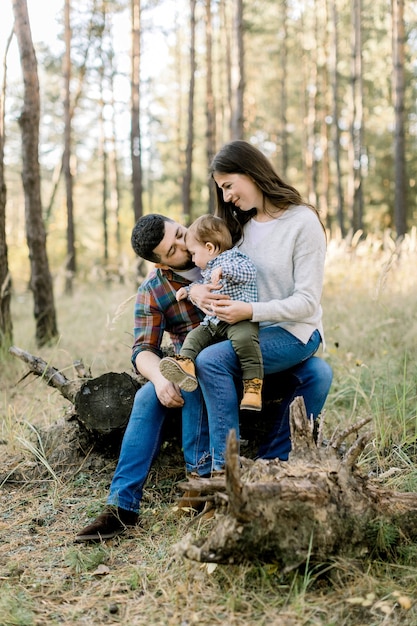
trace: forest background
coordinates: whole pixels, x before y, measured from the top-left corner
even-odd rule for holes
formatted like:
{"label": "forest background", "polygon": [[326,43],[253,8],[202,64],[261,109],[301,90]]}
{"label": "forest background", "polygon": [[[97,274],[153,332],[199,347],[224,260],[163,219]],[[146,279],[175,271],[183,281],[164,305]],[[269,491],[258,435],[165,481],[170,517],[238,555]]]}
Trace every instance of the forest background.
{"label": "forest background", "polygon": [[[25,73],[23,47],[32,45],[30,22],[16,21],[16,31],[29,37],[3,38],[3,87],[2,176],[7,190],[2,209],[5,224],[0,267],[3,297],[8,279],[30,282],[34,294],[39,344],[58,334],[57,321],[44,322],[49,310],[53,319],[53,288],[47,272],[63,277],[65,291],[71,291],[73,279],[91,273],[123,273],[132,260],[129,242],[130,229],[141,213],[162,212],[188,223],[202,213],[215,210],[207,178],[208,164],[220,146],[234,137],[252,141],[271,158],[278,171],[319,208],[331,238],[391,232],[395,240],[404,237],[415,220],[416,202],[416,4],[334,0],[315,0],[311,2],[222,0],[201,2],[144,1],[120,2],[92,0],[86,3],[55,0],[44,5],[45,12],[54,11],[55,37],[36,42],[36,54]],[[22,187],[22,131],[24,161],[27,134],[39,123],[39,134],[33,143],[35,154],[26,163],[40,162],[39,173],[23,172],[23,180],[40,177],[38,197],[29,184]],[[25,89],[36,72],[39,114],[24,127],[25,116],[34,101]],[[27,2],[14,0],[7,9],[21,16]],[[15,70],[19,53],[24,77],[6,71],[10,64]],[[47,242],[45,255],[39,251],[43,246],[43,228]],[[40,12],[28,3],[38,23]],[[10,274],[3,260],[8,249]],[[26,263],[28,242],[31,264]]]}
{"label": "forest background", "polygon": [[[173,507],[184,468],[156,464],[145,489],[140,526],[122,540],[79,549],[72,544],[73,535],[101,511],[116,460],[110,457],[99,464],[88,449],[82,460],[60,472],[52,463],[55,454],[70,447],[67,437],[48,447],[46,433],[59,433],[71,406],[43,381],[29,377],[25,367],[6,351],[12,342],[40,356],[72,378],[74,360],[82,358],[93,374],[129,370],[133,300],[138,282],[148,267],[139,267],[130,246],[131,228],[140,214],[155,210],[187,223],[213,208],[207,177],[209,160],[219,147],[234,137],[251,141],[269,156],[279,172],[319,207],[328,233],[328,253],[323,301],[327,346],[323,356],[333,367],[334,380],[325,409],[326,433],[353,425],[358,419],[371,417],[371,440],[358,462],[359,472],[387,487],[411,492],[417,490],[417,367],[414,356],[417,334],[415,305],[417,252],[416,211],[416,2],[351,0],[282,1],[178,0],[115,2],[96,0],[28,0],[29,21],[24,19],[25,0],[4,0],[1,14],[2,78],[0,231],[0,460],[0,532],[0,624],[135,624],[332,625],[417,624],[415,544],[396,552],[393,529],[378,530],[375,553],[354,561],[340,560],[285,574],[272,562],[210,568],[175,557],[172,546],[190,530],[189,519],[177,519]],[[35,74],[39,80],[39,137],[33,142],[37,116],[27,116],[37,98],[28,98]],[[14,16],[18,17],[20,36],[9,39]],[[39,197],[32,177],[39,163]],[[27,25],[32,26],[35,58],[28,37]],[[33,161],[26,154],[35,144],[38,150]]]}

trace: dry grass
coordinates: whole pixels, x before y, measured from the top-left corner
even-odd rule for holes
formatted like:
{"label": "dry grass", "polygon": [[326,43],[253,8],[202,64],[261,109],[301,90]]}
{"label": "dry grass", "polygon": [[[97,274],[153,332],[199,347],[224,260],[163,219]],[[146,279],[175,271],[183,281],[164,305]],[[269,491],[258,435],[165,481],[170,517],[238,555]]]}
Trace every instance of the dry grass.
{"label": "dry grass", "polygon": [[[39,444],[37,457],[27,443],[36,441],[32,426],[44,429],[63,418],[70,404],[38,378],[24,377],[25,365],[4,354],[0,359],[1,458],[2,462],[0,572],[0,626],[122,624],[126,626],[147,625],[313,625],[340,626],[417,624],[415,559],[417,547],[412,545],[392,562],[364,561],[323,564],[323,572],[313,568],[283,576],[273,563],[210,567],[182,560],[175,555],[174,544],[190,530],[190,519],[176,517],[172,506],[182,468],[156,467],[145,490],[140,526],[122,538],[96,546],[73,545],[73,534],[101,510],[115,464],[115,458],[94,468],[82,465],[66,473],[55,473]],[[363,471],[372,472],[388,485],[405,490],[416,489],[417,382],[415,356],[417,329],[415,301],[417,252],[414,232],[397,251],[391,239],[330,242],[324,303],[327,334],[327,358],[334,368],[335,379],[325,411],[328,435],[335,429],[372,414],[373,439],[361,457]],[[130,371],[132,296],[136,289],[132,278],[129,284],[106,287],[95,284],[79,286],[72,300],[57,293],[58,317],[61,337],[57,346],[42,349],[40,356],[72,378],[72,362],[80,357],[96,376],[107,371]],[[18,293],[13,302],[15,344],[36,355],[31,297],[26,293]],[[33,471],[42,464],[43,474]]]}

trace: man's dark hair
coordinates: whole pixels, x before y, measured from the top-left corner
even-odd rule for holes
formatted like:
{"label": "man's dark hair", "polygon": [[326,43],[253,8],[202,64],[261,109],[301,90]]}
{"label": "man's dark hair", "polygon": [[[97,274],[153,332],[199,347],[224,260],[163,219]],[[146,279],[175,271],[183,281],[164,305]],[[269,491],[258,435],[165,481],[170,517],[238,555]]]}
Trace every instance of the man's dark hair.
{"label": "man's dark hair", "polygon": [[138,256],[150,262],[159,263],[161,260],[159,255],[155,254],[154,250],[161,242],[165,234],[165,222],[173,222],[173,220],[165,216],[158,214],[149,214],[139,218],[133,229],[131,239],[131,244],[134,251]]}

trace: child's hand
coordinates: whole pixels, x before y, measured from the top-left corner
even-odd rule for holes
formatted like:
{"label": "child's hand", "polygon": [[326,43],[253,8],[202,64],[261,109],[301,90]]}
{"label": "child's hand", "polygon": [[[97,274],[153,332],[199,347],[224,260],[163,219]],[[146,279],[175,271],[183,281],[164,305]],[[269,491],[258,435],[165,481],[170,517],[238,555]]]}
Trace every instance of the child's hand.
{"label": "child's hand", "polygon": [[221,286],[222,271],[222,267],[220,266],[213,270],[211,274],[211,285],[212,283],[214,289],[221,289],[222,285]]}
{"label": "child's hand", "polygon": [[187,299],[188,295],[187,290],[186,291],[185,287],[183,287],[176,291],[176,299],[178,302],[182,300]]}

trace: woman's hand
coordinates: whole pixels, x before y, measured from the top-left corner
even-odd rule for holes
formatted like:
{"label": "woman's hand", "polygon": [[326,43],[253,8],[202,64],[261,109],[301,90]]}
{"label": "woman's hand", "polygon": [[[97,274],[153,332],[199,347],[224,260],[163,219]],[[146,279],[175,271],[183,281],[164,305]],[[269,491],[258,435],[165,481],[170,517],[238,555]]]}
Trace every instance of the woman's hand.
{"label": "woman's hand", "polygon": [[211,315],[213,314],[212,306],[218,301],[230,301],[230,296],[219,294],[213,294],[212,292],[216,287],[212,284],[195,284],[191,286],[189,293],[189,299],[200,309],[206,314]]}
{"label": "woman's hand", "polygon": [[253,313],[252,304],[240,301],[231,300],[222,299],[224,300],[217,300],[212,306],[212,314],[216,315],[220,320],[230,324],[234,324],[241,321],[252,319]]}

